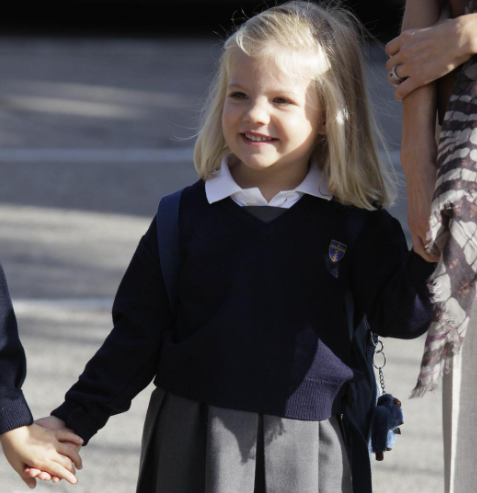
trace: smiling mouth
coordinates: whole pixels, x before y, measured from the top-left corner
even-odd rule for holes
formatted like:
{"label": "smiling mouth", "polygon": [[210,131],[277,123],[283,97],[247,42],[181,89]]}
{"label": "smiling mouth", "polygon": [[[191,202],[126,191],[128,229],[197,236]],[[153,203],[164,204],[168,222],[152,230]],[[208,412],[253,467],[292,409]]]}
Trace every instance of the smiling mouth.
{"label": "smiling mouth", "polygon": [[273,142],[279,140],[279,139],[271,137],[260,136],[248,134],[246,133],[242,133],[241,135],[246,141],[264,143],[268,143]]}

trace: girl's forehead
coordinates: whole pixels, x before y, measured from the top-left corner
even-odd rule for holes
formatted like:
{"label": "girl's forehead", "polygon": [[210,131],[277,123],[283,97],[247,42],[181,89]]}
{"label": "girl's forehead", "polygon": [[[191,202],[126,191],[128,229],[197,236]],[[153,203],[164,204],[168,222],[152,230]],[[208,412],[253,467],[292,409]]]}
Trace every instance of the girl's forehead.
{"label": "girl's forehead", "polygon": [[231,52],[228,67],[228,79],[229,85],[233,85],[258,82],[281,85],[308,85],[315,77],[314,71],[301,52],[280,53],[278,57],[270,54],[251,56],[238,49]]}

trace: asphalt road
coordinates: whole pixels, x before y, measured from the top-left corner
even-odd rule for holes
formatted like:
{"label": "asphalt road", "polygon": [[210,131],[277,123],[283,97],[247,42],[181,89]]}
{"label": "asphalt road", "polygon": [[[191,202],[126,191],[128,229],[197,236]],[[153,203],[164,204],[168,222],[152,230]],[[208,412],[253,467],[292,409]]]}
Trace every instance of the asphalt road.
{"label": "asphalt road", "polygon": [[[201,105],[220,51],[220,37],[191,39],[170,38],[161,40],[0,38],[0,221],[0,258],[6,271],[18,317],[21,336],[27,353],[29,373],[24,389],[35,417],[45,416],[56,406],[111,328],[110,306],[116,290],[138,241],[152,219],[160,197],[197,179],[190,159]],[[406,399],[416,379],[424,340],[385,342],[389,362],[385,372],[387,389],[402,399],[406,423],[395,450],[381,463],[372,462],[376,493],[437,493],[443,491],[441,400],[439,393],[414,402]],[[38,491],[89,493],[134,493],[139,459],[141,429],[150,392],[149,388],[136,398],[129,413],[113,418],[83,451],[84,469],[79,474],[79,485],[40,485]],[[378,46],[370,46],[368,69],[370,91],[380,127],[389,140],[395,163],[399,170],[400,109],[384,79],[384,55]],[[0,492],[16,493],[27,489],[4,461],[0,458]],[[392,210],[406,229],[405,191],[403,187],[398,205]]]}

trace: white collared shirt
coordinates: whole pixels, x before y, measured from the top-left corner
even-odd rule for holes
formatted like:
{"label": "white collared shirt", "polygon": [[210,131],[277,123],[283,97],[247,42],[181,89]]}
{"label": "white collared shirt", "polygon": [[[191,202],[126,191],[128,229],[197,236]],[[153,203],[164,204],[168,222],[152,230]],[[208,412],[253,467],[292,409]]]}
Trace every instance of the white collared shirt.
{"label": "white collared shirt", "polygon": [[258,187],[243,189],[235,182],[230,171],[230,167],[234,165],[235,156],[229,153],[222,161],[220,169],[211,177],[205,182],[205,189],[208,202],[211,204],[229,197],[240,206],[271,206],[289,209],[306,194],[327,200],[332,200],[332,195],[328,192],[326,180],[316,162],[312,162],[308,173],[304,179],[294,190],[280,191],[268,202],[263,196]]}

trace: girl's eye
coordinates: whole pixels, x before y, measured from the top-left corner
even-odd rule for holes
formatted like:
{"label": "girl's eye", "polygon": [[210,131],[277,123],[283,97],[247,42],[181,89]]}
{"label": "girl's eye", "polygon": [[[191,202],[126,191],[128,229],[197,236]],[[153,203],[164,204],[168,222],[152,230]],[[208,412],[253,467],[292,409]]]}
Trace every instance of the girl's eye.
{"label": "girl's eye", "polygon": [[276,97],[274,101],[279,104],[281,105],[284,104],[291,104],[291,101],[285,98],[281,97]]}
{"label": "girl's eye", "polygon": [[246,95],[244,93],[240,92],[235,92],[231,94],[230,97],[236,99],[242,99],[246,98]]}

